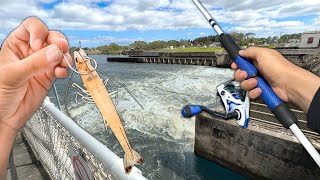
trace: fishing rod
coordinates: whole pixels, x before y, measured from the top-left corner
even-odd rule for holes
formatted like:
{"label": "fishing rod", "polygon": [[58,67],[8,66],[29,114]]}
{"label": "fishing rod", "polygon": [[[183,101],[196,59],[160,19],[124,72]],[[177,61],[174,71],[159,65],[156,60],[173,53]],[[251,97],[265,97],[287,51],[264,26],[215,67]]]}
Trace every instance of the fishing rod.
{"label": "fishing rod", "polygon": [[254,65],[250,62],[239,55],[240,48],[229,34],[224,33],[220,27],[217,22],[209,13],[199,0],[192,0],[193,2],[219,36],[221,44],[226,50],[232,59],[237,65],[240,69],[246,71],[248,75],[248,79],[251,78],[256,78],[258,82],[257,87],[261,88],[262,92],[261,97],[276,117],[281,124],[286,128],[291,130],[320,168],[320,155],[318,152],[302,132],[296,124],[297,119],[286,103],[281,100],[273,91],[269,85],[266,82],[263,77],[260,77],[258,72]]}

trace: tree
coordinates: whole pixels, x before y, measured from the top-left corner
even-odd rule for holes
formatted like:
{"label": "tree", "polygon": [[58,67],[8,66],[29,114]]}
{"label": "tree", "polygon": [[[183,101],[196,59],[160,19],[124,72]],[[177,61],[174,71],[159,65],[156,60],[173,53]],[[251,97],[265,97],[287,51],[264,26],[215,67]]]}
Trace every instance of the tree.
{"label": "tree", "polygon": [[268,44],[271,44],[272,43],[272,39],[270,35],[266,40],[267,45]]}
{"label": "tree", "polygon": [[[122,53],[131,49],[132,48],[136,50],[160,50],[167,47],[172,46],[177,47],[186,46],[184,47],[196,46],[203,47],[204,45],[208,46],[214,42],[219,42],[220,37],[217,35],[210,35],[212,36],[198,37],[193,40],[187,39],[189,40],[180,39],[182,40],[171,40],[165,41],[159,40],[148,43],[144,41],[135,41],[128,46],[120,46],[114,43],[107,45],[97,47],[96,50],[97,50],[103,53]],[[232,32],[231,31],[231,35],[237,43],[241,46],[246,46],[250,43],[255,43],[256,45],[260,45],[278,43],[285,43],[289,41],[287,40],[294,39],[300,39],[302,33],[294,34],[284,34],[279,38],[276,36],[272,37],[270,36],[266,38],[257,38],[253,37],[257,34],[250,32],[246,33]],[[74,49],[77,47],[73,47],[70,49]]]}
{"label": "tree", "polygon": [[191,44],[191,40],[185,40],[181,39],[179,42],[180,46],[184,46],[187,47],[191,46],[192,42]]}
{"label": "tree", "polygon": [[109,52],[116,53],[122,51],[123,48],[120,46],[114,43],[111,43],[108,47]]}
{"label": "tree", "polygon": [[248,44],[244,42],[245,36],[243,33],[231,32],[230,34],[234,39],[236,42],[239,42],[237,43],[241,46],[247,45]]}
{"label": "tree", "polygon": [[256,34],[252,32],[249,32],[245,34],[246,39],[248,39],[253,38]]}
{"label": "tree", "polygon": [[100,51],[104,54],[119,54],[123,52],[124,48],[124,46],[120,46],[114,43],[111,43],[111,44],[103,46],[100,46],[95,49],[99,51]]}
{"label": "tree", "polygon": [[148,49],[155,50],[162,49],[167,47],[167,42],[159,40],[158,41],[154,41],[149,43],[148,45]]}
{"label": "tree", "polygon": [[142,41],[134,41],[134,43],[130,44],[129,47],[134,49],[135,50],[145,50],[148,44],[146,42]]}
{"label": "tree", "polygon": [[212,36],[201,37],[197,38],[192,41],[192,44],[196,46],[198,45],[199,46],[207,45],[208,46],[214,42],[219,42],[219,36],[217,35],[210,35]]}
{"label": "tree", "polygon": [[167,46],[179,47],[180,46],[180,42],[176,40],[170,40],[167,42]]}
{"label": "tree", "polygon": [[276,36],[275,35],[272,39],[273,44],[274,43],[277,43],[279,38]]}
{"label": "tree", "polygon": [[301,33],[297,33],[299,34],[286,34],[282,35],[279,39],[279,42],[284,43],[288,42],[289,39],[300,39],[301,37]]}

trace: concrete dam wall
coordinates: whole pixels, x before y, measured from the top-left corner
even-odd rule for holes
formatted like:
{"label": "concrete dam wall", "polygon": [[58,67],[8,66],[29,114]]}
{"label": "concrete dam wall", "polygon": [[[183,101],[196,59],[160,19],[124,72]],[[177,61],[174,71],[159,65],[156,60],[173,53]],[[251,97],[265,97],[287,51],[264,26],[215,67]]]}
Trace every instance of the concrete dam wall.
{"label": "concrete dam wall", "polygon": [[107,60],[111,62],[125,62],[142,63],[146,63],[169,64],[174,64],[191,65],[214,66],[222,67],[226,67],[230,66],[231,62],[231,61],[229,57],[226,53],[208,52],[185,52],[187,53],[181,52],[170,53],[160,52],[145,52],[140,51],[133,53],[134,52],[129,53],[129,57],[108,57]]}
{"label": "concrete dam wall", "polygon": [[[129,57],[108,57],[107,60],[111,62],[121,62],[144,63],[172,64],[192,65],[211,66],[226,67],[230,67],[231,61],[229,55],[225,52],[159,52],[137,51],[129,51],[128,54]],[[299,66],[309,70],[316,74],[320,74],[320,65],[319,57],[320,49],[277,49],[280,53],[290,61],[295,64]]]}
{"label": "concrete dam wall", "polygon": [[[221,119],[212,117],[205,113],[200,114],[196,117],[195,136],[195,145],[194,150],[197,155],[233,170],[252,179],[295,179],[299,180],[304,179],[320,179],[320,169],[311,157],[290,130],[284,128],[278,121],[261,99],[250,102],[250,116],[249,125],[247,129],[241,127],[233,120],[226,121]],[[290,106],[298,120],[297,124],[308,138],[312,142],[316,149],[320,150],[320,135],[307,127],[306,114],[302,111],[291,105]]]}

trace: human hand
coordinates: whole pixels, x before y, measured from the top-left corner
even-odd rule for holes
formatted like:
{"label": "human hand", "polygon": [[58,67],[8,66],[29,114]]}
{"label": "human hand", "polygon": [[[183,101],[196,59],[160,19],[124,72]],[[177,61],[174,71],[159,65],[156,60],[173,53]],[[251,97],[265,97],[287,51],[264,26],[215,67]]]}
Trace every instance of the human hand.
{"label": "human hand", "polygon": [[[288,74],[288,71],[292,71],[294,68],[290,62],[283,57],[280,53],[276,51],[271,49],[254,47],[250,47],[247,49],[239,52],[239,55],[247,59],[251,60],[259,72],[265,79],[269,84],[274,91],[281,99],[285,101],[289,101],[286,84],[290,78],[285,76]],[[235,73],[235,79],[241,82],[241,87],[245,90],[250,91],[249,96],[254,99],[260,96],[262,92],[260,88],[256,88],[258,82],[255,78],[251,78],[247,79],[248,75],[245,71],[238,69]],[[234,69],[238,68],[236,64],[232,63],[231,67]]]}
{"label": "human hand", "polygon": [[4,42],[0,52],[0,126],[10,130],[13,134],[23,127],[26,122],[39,107],[47,94],[56,78],[65,78],[68,74],[67,62],[63,61],[63,53],[65,53],[69,63],[72,63],[71,57],[69,53],[67,53],[69,49],[66,37],[59,32],[55,31],[49,31],[47,27],[38,19],[34,17],[30,17],[23,21],[20,26],[11,33]]}
{"label": "human hand", "polygon": [[[239,51],[239,55],[251,61],[265,80],[266,80],[277,96],[284,101],[287,102],[293,103],[306,112],[310,105],[312,99],[315,93],[319,87],[320,82],[318,77],[311,73],[293,64],[282,56],[278,51],[266,48],[250,47],[245,50]],[[241,82],[241,87],[245,90],[249,91],[249,97],[253,99],[257,98],[261,95],[262,91],[261,89],[256,87],[258,82],[255,78],[251,78],[247,79],[249,75],[244,71],[239,69],[235,63],[231,64],[232,69],[237,69],[235,73],[235,79]]]}

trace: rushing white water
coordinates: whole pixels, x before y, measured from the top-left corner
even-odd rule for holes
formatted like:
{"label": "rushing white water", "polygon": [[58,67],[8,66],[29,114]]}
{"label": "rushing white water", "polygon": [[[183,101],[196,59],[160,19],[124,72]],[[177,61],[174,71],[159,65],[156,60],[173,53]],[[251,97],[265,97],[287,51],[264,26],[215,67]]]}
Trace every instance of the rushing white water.
{"label": "rushing white water", "polygon": [[[207,105],[215,102],[216,91],[215,86],[223,81],[222,77],[230,76],[232,72],[227,72],[221,69],[216,69],[214,74],[213,68],[199,68],[199,67],[187,72],[171,73],[158,78],[153,78],[143,82],[132,82],[128,88],[131,89],[135,89],[135,95],[141,104],[143,104],[144,110],[143,110],[137,106],[127,109],[134,103],[133,99],[129,98],[118,104],[118,109],[126,123],[127,128],[132,128],[150,135],[162,136],[163,138],[181,140],[184,138],[192,139],[194,136],[194,121],[182,118],[180,111],[183,106],[187,104],[202,104]],[[205,77],[215,77],[217,78],[202,78]],[[220,76],[220,80],[216,79]]]}
{"label": "rushing white water", "polygon": [[[132,91],[134,96],[143,107],[143,110],[132,96],[123,88],[119,88],[119,103],[117,107],[118,112],[121,116],[125,129],[133,129],[151,136],[155,136],[170,139],[181,140],[185,138],[193,139],[194,135],[194,120],[190,119],[186,119],[182,117],[180,112],[183,107],[188,104],[214,105],[217,103],[216,96],[216,86],[233,77],[233,71],[219,68],[194,66],[186,71],[182,70],[178,72],[170,72],[154,78],[126,82],[126,88]],[[80,116],[78,122],[83,126],[89,129],[93,128],[92,132],[99,132],[103,126],[98,126],[103,121],[92,121],[92,119],[97,119],[101,118],[99,112],[91,104],[86,104],[74,109],[70,110],[72,117]]]}
{"label": "rushing white water", "polygon": [[[155,64],[107,63],[100,61],[99,67],[118,79],[123,83],[130,93],[123,87],[118,88],[119,103],[117,105],[117,109],[132,147],[144,157],[145,163],[139,167],[149,179],[206,179],[220,176],[209,174],[203,174],[201,168],[213,167],[194,156],[193,151],[194,135],[194,129],[195,125],[194,118],[188,119],[183,118],[181,114],[181,109],[188,104],[194,104],[205,105],[212,108],[219,103],[219,98],[216,94],[216,86],[232,78],[234,74],[232,70],[213,67]],[[122,156],[122,151],[109,128],[106,132],[101,115],[94,105],[81,103],[82,104],[69,110],[70,114],[77,122],[81,126],[96,137],[119,155]],[[238,176],[228,171],[231,177]],[[143,110],[135,100],[135,99],[143,106]],[[81,84],[78,78],[77,82]],[[73,100],[70,104],[74,104]]]}

